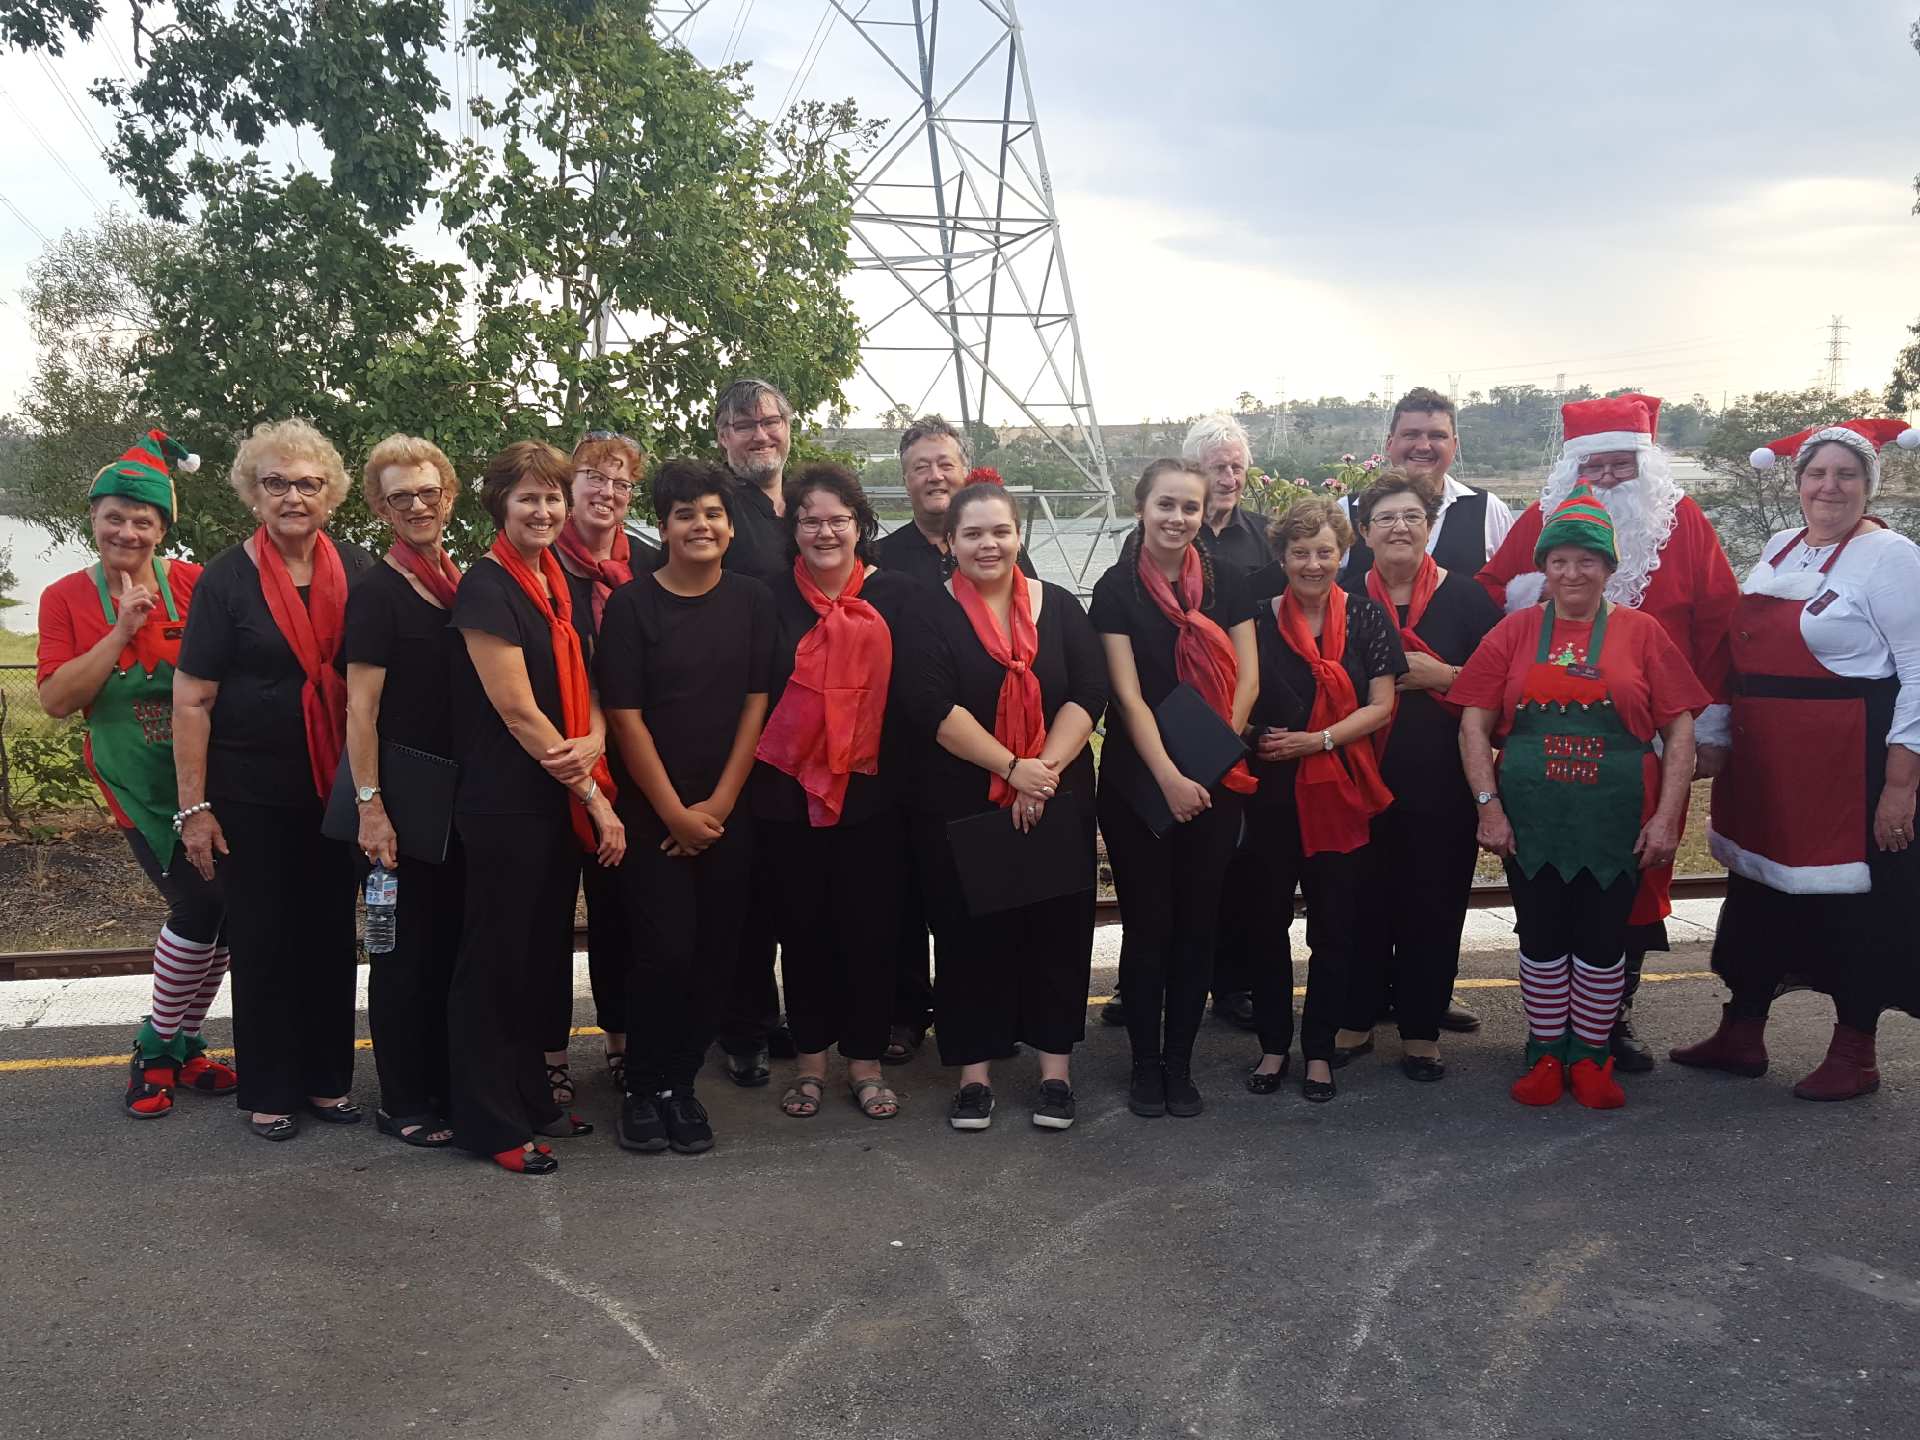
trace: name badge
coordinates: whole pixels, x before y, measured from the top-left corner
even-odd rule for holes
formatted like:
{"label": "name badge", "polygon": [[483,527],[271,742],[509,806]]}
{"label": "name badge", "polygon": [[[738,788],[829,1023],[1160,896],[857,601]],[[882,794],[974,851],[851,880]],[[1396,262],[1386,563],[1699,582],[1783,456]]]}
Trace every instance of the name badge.
{"label": "name badge", "polygon": [[1816,616],[1821,614],[1835,601],[1839,598],[1836,591],[1828,589],[1807,606],[1808,613]]}
{"label": "name badge", "polygon": [[1572,677],[1588,680],[1599,680],[1603,678],[1602,673],[1598,667],[1585,663],[1575,663],[1566,667],[1567,674]]}

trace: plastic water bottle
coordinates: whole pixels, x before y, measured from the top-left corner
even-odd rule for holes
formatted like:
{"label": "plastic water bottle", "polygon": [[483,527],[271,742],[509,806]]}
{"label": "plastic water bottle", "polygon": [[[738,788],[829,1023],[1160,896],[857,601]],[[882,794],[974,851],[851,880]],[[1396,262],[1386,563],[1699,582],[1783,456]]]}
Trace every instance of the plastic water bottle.
{"label": "plastic water bottle", "polygon": [[398,876],[376,862],[366,879],[364,890],[365,915],[364,932],[364,947],[369,956],[391,953],[396,942]]}

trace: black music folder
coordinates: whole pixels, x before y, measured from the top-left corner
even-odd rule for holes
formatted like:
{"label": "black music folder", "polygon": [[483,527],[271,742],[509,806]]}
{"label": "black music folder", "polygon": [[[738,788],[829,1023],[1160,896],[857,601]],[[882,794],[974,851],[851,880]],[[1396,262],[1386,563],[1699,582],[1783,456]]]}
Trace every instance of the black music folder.
{"label": "black music folder", "polygon": [[[1211,789],[1248,752],[1244,742],[1191,685],[1183,683],[1176,686],[1153,711],[1162,741],[1170,758],[1183,775]],[[1156,837],[1162,836],[1176,824],[1158,783],[1144,764],[1137,766],[1125,791],[1129,804]]]}
{"label": "black music folder", "polygon": [[[380,796],[395,831],[399,852],[406,857],[437,864],[444,862],[448,851],[459,768],[457,762],[384,739],[380,744]],[[349,759],[344,748],[321,827],[325,836],[354,846],[358,840],[358,805]]]}
{"label": "black music folder", "polygon": [[958,879],[971,916],[979,917],[1093,889],[1096,880],[1094,863],[1088,847],[1084,817],[1072,792],[1063,792],[1047,802],[1039,823],[1026,833],[1015,829],[1009,810],[1001,808],[947,823],[947,832]]}

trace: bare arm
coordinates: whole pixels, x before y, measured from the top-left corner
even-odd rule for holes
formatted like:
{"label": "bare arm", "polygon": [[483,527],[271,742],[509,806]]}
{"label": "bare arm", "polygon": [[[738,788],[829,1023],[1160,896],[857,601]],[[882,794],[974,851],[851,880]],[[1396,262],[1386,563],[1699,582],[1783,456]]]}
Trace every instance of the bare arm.
{"label": "bare arm", "polygon": [[1259,692],[1259,675],[1257,637],[1253,621],[1249,620],[1233,626],[1227,634],[1234,647],[1238,668],[1236,683],[1231,708],[1230,724],[1237,734],[1245,729]]}
{"label": "bare arm", "polygon": [[537,762],[544,763],[552,749],[565,744],[565,738],[541,710],[533,694],[522,648],[484,630],[462,630],[465,645],[487,698],[518,744]]}
{"label": "bare arm", "polygon": [[1885,782],[1876,806],[1873,827],[1877,846],[1884,851],[1901,851],[1914,842],[1916,791],[1920,789],[1920,756],[1901,743],[1888,746]]}
{"label": "bare arm", "polygon": [[1688,791],[1695,770],[1694,716],[1684,712],[1662,728],[1661,783],[1654,813],[1642,828],[1633,850],[1642,868],[1656,867],[1672,861],[1682,832]]}
{"label": "bare arm", "polygon": [[1012,771],[1010,782],[1016,790],[1034,799],[1049,797],[1058,786],[1059,774],[1042,759],[1029,758],[1017,764],[1014,754],[978,722],[965,707],[955,704],[938,726],[935,738],[942,747],[957,757],[1003,779]]}
{"label": "bare arm", "polygon": [[1495,714],[1491,709],[1468,707],[1463,711],[1459,739],[1463,766],[1470,789],[1477,793],[1490,793],[1495,797],[1479,808],[1477,838],[1480,845],[1492,853],[1504,857],[1517,854],[1512,828],[1497,794],[1496,772],[1491,745]]}
{"label": "bare arm", "polygon": [[[387,667],[351,661],[347,668],[347,705],[346,748],[355,788],[376,788],[380,786],[378,720]],[[382,797],[376,794],[371,801],[358,806],[359,825],[358,844],[363,852],[390,870],[398,868],[397,840]]]}
{"label": "bare arm", "polygon": [[[176,669],[173,696],[173,748],[179,809],[186,810],[204,802],[208,751],[211,729],[211,713],[220,688],[219,682],[203,679]],[[181,840],[190,862],[204,879],[213,879],[214,855],[229,853],[222,829],[211,810],[200,810],[182,823]]]}
{"label": "bare arm", "polygon": [[[1394,712],[1395,677],[1383,675],[1372,678],[1368,684],[1367,701],[1351,714],[1327,728],[1335,748],[1366,738],[1388,723]],[[1261,758],[1272,760],[1300,759],[1326,748],[1320,731],[1298,731],[1267,737],[1262,741]]]}

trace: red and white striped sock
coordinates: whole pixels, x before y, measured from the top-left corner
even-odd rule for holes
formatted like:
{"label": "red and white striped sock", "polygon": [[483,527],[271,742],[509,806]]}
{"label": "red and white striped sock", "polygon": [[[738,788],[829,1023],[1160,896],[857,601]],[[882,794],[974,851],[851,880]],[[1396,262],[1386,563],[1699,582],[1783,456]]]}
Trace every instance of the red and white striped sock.
{"label": "red and white striped sock", "polygon": [[1594,967],[1576,958],[1573,962],[1572,975],[1571,1024],[1577,1037],[1590,1046],[1605,1047],[1619,1016],[1619,1009],[1624,990],[1624,960],[1605,967]]}
{"label": "red and white striped sock", "polygon": [[216,942],[213,948],[198,991],[185,1013],[180,1028],[189,1035],[198,1035],[204,1020],[223,983],[230,961],[230,951],[224,943]]}
{"label": "red and white striped sock", "polygon": [[1571,956],[1562,956],[1547,960],[1534,960],[1523,953],[1520,957],[1520,979],[1529,1033],[1535,1040],[1550,1041],[1558,1039],[1566,1033],[1570,1007],[1569,966]]}
{"label": "red and white striped sock", "polygon": [[197,1003],[208,966],[216,948],[212,942],[201,943],[183,939],[164,926],[156,939],[153,955],[153,981],[151,1023],[154,1031],[161,1039],[170,1039],[182,1029],[183,1021]]}

